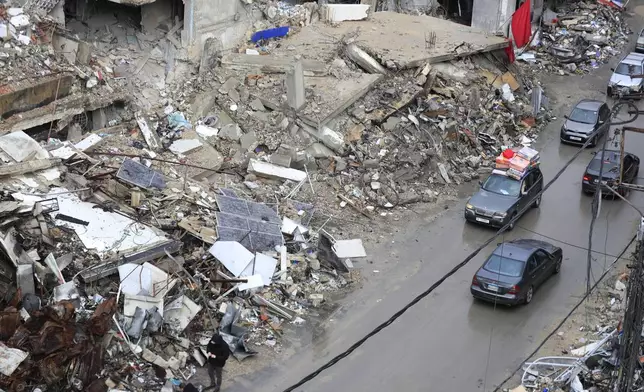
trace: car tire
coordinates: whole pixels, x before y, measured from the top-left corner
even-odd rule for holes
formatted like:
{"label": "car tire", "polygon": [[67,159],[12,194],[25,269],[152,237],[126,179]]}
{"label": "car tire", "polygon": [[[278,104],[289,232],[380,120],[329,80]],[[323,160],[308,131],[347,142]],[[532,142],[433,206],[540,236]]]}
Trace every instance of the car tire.
{"label": "car tire", "polygon": [[[508,227],[507,231],[512,231],[514,229],[516,222],[517,221],[512,221]],[[517,213],[516,212],[512,214],[510,220],[511,222],[517,215]]]}
{"label": "car tire", "polygon": [[612,98],[612,92],[613,94],[612,87],[608,86],[607,88],[606,95],[610,98]]}
{"label": "car tire", "polygon": [[556,262],[555,267],[553,274],[558,274],[560,272],[562,263],[562,259],[561,258]]}
{"label": "car tire", "polygon": [[542,198],[542,194],[541,196],[540,194],[534,202],[532,206],[534,208],[539,208],[541,203]]}
{"label": "car tire", "polygon": [[524,304],[527,305],[531,302],[533,298],[534,290],[533,286],[529,286],[528,290],[524,299]]}
{"label": "car tire", "polygon": [[595,135],[592,140],[589,146],[590,147],[596,147],[598,144],[599,139],[599,135]]}

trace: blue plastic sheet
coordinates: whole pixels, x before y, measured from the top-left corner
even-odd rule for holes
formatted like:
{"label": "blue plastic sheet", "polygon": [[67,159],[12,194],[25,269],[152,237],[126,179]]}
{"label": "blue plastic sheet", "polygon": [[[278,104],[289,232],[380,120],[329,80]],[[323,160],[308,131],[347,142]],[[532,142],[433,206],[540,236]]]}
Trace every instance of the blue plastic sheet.
{"label": "blue plastic sheet", "polygon": [[286,36],[288,34],[290,27],[288,26],[279,27],[260,31],[254,33],[251,37],[251,42],[256,43],[262,40],[266,40],[274,38],[278,38]]}

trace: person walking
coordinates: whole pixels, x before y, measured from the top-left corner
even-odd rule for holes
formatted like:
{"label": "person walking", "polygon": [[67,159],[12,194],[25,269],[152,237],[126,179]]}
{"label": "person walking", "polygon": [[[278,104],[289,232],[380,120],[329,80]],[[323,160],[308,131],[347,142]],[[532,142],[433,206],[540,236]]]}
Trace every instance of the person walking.
{"label": "person walking", "polygon": [[222,372],[230,353],[228,344],[224,340],[219,333],[216,332],[212,337],[207,346],[208,364],[208,371],[211,381],[211,387],[214,387],[214,392],[219,392],[222,384]]}

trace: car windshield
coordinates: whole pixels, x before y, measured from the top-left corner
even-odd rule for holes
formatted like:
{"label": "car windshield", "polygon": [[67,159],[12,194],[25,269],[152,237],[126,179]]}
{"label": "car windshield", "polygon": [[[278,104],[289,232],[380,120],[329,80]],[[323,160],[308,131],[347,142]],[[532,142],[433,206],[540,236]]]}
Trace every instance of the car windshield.
{"label": "car windshield", "polygon": [[520,181],[511,178],[503,175],[495,174],[491,174],[487,179],[482,186],[483,189],[487,191],[499,194],[517,197],[520,193]]}
{"label": "car windshield", "polygon": [[615,70],[616,75],[617,74],[629,76],[632,75],[638,75],[642,74],[642,67],[637,65],[622,63],[620,63]]}
{"label": "car windshield", "polygon": [[492,254],[489,258],[484,266],[484,270],[502,275],[513,277],[519,277],[522,275],[523,269],[525,263],[521,261],[504,257],[494,254]]}
{"label": "car windshield", "polygon": [[585,109],[575,108],[569,116],[569,120],[580,123],[589,124],[595,124],[598,116],[598,111],[589,110]]}

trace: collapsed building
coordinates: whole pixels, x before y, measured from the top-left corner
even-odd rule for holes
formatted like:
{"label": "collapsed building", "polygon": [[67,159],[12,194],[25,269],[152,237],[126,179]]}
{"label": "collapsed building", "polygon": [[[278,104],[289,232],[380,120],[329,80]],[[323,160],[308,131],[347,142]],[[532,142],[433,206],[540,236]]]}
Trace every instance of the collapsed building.
{"label": "collapsed building", "polygon": [[[0,363],[0,387],[17,390],[25,385],[80,390],[168,390],[203,370],[205,345],[213,331],[219,328],[237,361],[279,348],[284,329],[315,323],[314,311],[331,306],[331,297],[349,291],[360,281],[356,270],[368,255],[368,233],[388,225],[387,216],[414,203],[435,202],[456,192],[456,186],[488,174],[498,153],[506,146],[531,145],[548,118],[548,100],[530,68],[508,62],[508,40],[426,13],[373,12],[369,4],[290,4],[262,0],[226,1],[171,0],[61,1],[28,0],[0,6],[0,187],[0,246],[2,253],[0,352],[10,360]],[[60,331],[82,330],[84,344],[79,345],[67,331],[57,343],[40,350],[35,342],[45,340]]]}

